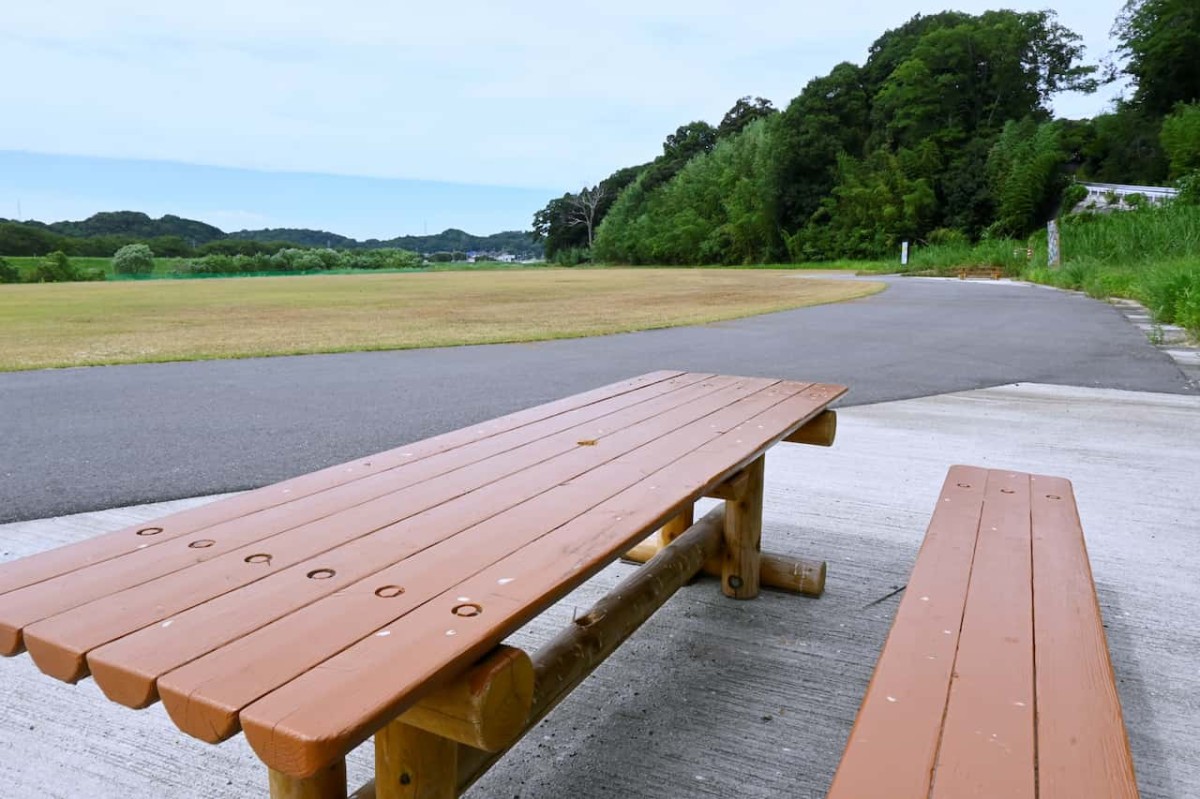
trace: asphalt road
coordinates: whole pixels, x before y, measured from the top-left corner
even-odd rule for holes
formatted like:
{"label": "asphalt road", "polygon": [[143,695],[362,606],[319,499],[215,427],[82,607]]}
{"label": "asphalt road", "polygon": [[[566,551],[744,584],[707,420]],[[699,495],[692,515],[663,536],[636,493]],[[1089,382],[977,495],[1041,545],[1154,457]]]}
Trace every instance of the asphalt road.
{"label": "asphalt road", "polygon": [[576,340],[424,350],[0,373],[0,523],[255,487],[422,438],[545,401],[652,370],[678,369],[844,383],[852,388],[844,404],[863,404],[1020,382],[1190,393],[1184,374],[1110,306],[1076,295],[1034,287],[944,280],[891,279],[887,292],[859,300],[703,326]]}

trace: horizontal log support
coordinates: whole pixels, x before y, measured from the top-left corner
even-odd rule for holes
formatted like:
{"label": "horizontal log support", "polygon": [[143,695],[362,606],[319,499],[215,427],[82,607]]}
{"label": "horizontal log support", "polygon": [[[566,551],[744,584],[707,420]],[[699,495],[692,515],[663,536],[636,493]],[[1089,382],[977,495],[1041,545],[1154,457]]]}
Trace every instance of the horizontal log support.
{"label": "horizontal log support", "polygon": [[743,498],[750,487],[751,476],[748,470],[743,469],[726,481],[705,492],[706,497],[721,499],[728,501],[737,501]]}
{"label": "horizontal log support", "polygon": [[[534,690],[525,729],[531,729],[614,651],[681,587],[694,577],[708,560],[719,556],[724,514],[723,505],[710,512],[597,603],[533,655]],[[458,791],[463,792],[498,759],[504,752],[486,752],[474,747],[459,745],[457,753]],[[353,799],[377,799],[373,780],[353,794]]]}
{"label": "horizontal log support", "polygon": [[512,744],[525,730],[534,689],[534,674],[532,662],[523,650],[501,645],[460,677],[422,700],[399,717],[398,721],[444,738],[485,751],[500,751]]}
{"label": "horizontal log support", "polygon": [[[820,597],[823,593],[826,579],[827,565],[825,561],[804,559],[763,551],[760,563],[760,585],[764,587],[812,597]],[[660,548],[656,540],[649,538],[621,556],[623,560],[635,563],[645,563],[655,556]],[[721,577],[721,564],[718,558],[705,563],[702,573],[717,577]]]}
{"label": "horizontal log support", "polygon": [[825,410],[783,440],[784,442],[829,447],[834,443],[837,427],[837,418],[836,411]]}

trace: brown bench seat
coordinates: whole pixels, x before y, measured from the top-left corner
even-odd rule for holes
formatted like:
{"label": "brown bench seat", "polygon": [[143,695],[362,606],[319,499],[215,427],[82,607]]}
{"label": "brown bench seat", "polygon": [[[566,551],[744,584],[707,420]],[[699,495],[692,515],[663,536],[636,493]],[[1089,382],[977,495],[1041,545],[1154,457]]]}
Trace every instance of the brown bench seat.
{"label": "brown bench seat", "polygon": [[[273,795],[345,796],[344,755],[375,734],[380,797],[415,795],[414,778],[424,782],[423,796],[452,795],[487,765],[481,751],[502,749],[594,667],[615,642],[584,644],[590,622],[568,631],[566,641],[537,659],[497,645],[506,637],[661,526],[664,540],[687,539],[653,558],[642,586],[590,619],[622,641],[684,580],[706,567],[720,572],[727,596],[753,598],[759,587],[763,454],[782,439],[827,445],[833,438],[833,414],[825,408],[846,391],[842,386],[660,371],[0,566],[0,654],[29,653],[41,671],[71,683],[91,675],[109,699],[136,709],[161,700],[178,728],[205,741],[220,742],[241,731],[270,770]],[[706,494],[726,499],[723,511],[691,525],[692,504]],[[788,559],[773,557],[773,579],[788,580]],[[795,561],[792,576],[821,572]]]}
{"label": "brown bench seat", "polygon": [[1101,799],[1139,795],[1091,572],[1071,484],[1060,478],[958,466],[950,471],[828,796],[832,799],[955,799],[968,796],[1001,799]]}

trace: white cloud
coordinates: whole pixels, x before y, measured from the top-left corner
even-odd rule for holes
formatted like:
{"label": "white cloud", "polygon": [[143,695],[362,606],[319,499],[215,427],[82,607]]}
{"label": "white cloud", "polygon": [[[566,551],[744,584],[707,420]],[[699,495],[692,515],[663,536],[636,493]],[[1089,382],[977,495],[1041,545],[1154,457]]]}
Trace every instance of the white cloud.
{"label": "white cloud", "polygon": [[[241,167],[566,188],[597,180],[616,168],[652,158],[667,132],[695,118],[716,121],[739,95],[763,95],[783,106],[808,81],[844,59],[862,63],[871,40],[915,13],[942,10],[943,0],[917,0],[900,7],[885,0],[846,0],[840,3],[611,0],[607,2],[438,3],[305,0],[179,0],[151,5],[141,0],[45,0],[35,3],[8,2],[0,35],[0,103],[6,110],[0,149],[173,160]],[[1061,0],[1061,21],[1083,34],[1098,58],[1107,48],[1106,35],[1122,0]],[[1102,104],[1094,98],[1065,98],[1059,109],[1073,115],[1092,113]],[[1044,2],[993,3],[965,0],[956,6],[975,13],[995,4],[1038,9]]]}

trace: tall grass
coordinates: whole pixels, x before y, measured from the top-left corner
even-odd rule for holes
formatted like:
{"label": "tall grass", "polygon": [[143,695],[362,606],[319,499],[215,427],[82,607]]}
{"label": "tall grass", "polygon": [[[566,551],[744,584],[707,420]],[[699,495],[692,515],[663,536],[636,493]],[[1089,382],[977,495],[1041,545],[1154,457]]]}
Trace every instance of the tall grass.
{"label": "tall grass", "polygon": [[[1105,264],[1126,265],[1153,263],[1180,258],[1200,259],[1200,206],[1171,203],[1163,206],[1148,206],[1137,210],[1102,214],[1076,214],[1065,217],[1061,225],[1064,258],[1069,261],[1080,259],[1091,259]],[[1044,242],[1045,233],[1038,237]]]}

